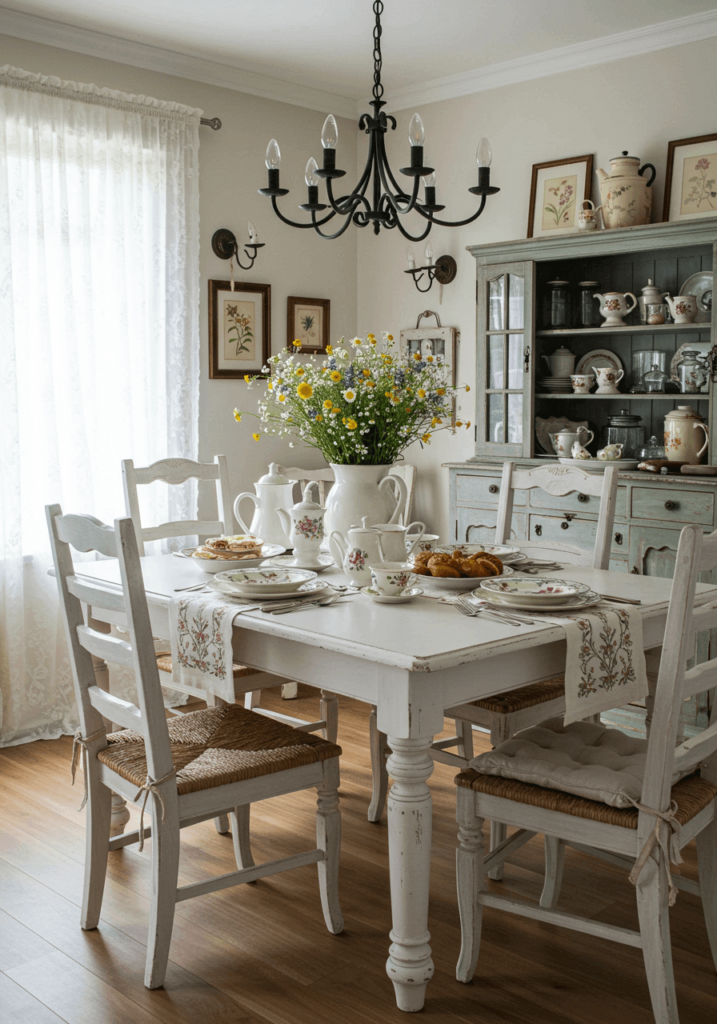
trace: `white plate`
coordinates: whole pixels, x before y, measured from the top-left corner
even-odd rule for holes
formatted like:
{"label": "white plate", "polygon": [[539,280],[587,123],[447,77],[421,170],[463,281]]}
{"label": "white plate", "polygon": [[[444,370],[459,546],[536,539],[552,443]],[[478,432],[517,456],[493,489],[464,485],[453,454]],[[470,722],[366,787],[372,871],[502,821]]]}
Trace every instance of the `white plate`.
{"label": "white plate", "polygon": [[559,462],[565,465],[569,465],[581,468],[589,472],[604,472],[607,466],[615,466],[623,470],[629,470],[637,467],[640,460],[620,459],[622,460],[602,460],[596,459],[584,460],[560,457]]}
{"label": "white plate", "polygon": [[182,554],[190,559],[195,566],[207,573],[214,574],[223,571],[229,571],[235,569],[255,568],[259,566],[267,559],[282,554],[286,548],[276,544],[266,544],[262,545],[261,555],[255,558],[231,559],[203,559],[193,557],[193,552],[198,549],[191,547],[182,549]]}
{"label": "white plate", "polygon": [[215,575],[216,579],[243,596],[259,596],[270,593],[285,594],[297,591],[303,584],[316,578],[316,573],[310,570],[294,568],[288,569],[283,568],[261,567],[256,569],[244,569],[222,572]]}
{"label": "white plate", "polygon": [[[207,584],[209,589],[220,593],[225,596],[236,599],[250,599],[268,601],[286,598],[286,592],[262,592],[258,594],[241,593],[234,588],[219,581],[215,578]],[[312,579],[290,593],[290,597],[304,597],[310,594],[315,594],[328,588],[329,584],[327,580]]]}
{"label": "white plate", "polygon": [[284,554],[276,557],[272,557],[267,564],[283,568],[297,568],[308,569],[317,573],[321,572],[335,564],[334,559],[328,554],[318,554],[316,564],[308,566],[297,566],[295,563],[295,555]]}
{"label": "white plate", "polygon": [[517,601],[527,603],[533,606],[551,606],[556,603],[564,603],[568,598],[572,599],[590,590],[585,584],[556,578],[544,577],[505,579],[496,577],[481,580],[478,591],[497,596],[506,604],[512,604]]}
{"label": "white plate", "polygon": [[693,275],[684,282],[680,289],[679,295],[696,295],[698,311],[694,323],[707,323],[711,321],[712,304],[713,272],[709,271],[702,271]]}
{"label": "white plate", "polygon": [[583,594],[569,602],[556,602],[547,606],[537,606],[530,603],[517,601],[509,603],[501,599],[498,595],[492,594],[479,588],[473,594],[476,598],[481,599],[493,607],[505,609],[527,610],[533,613],[555,613],[561,611],[575,611],[595,605],[600,601],[601,597],[598,593],[588,590]]}
{"label": "white plate", "polygon": [[576,375],[588,374],[592,372],[592,367],[603,368],[611,368],[617,371],[624,369],[623,365],[617,355],[609,350],[598,349],[590,352],[581,358],[578,362],[575,371]]}
{"label": "white plate", "polygon": [[446,553],[450,554],[455,550],[461,550],[468,557],[478,552],[484,552],[499,558],[503,561],[510,561],[515,556],[521,554],[520,548],[516,546],[490,544],[486,545],[471,543],[456,543],[449,545],[441,545],[435,549],[435,553]]}
{"label": "white plate", "polygon": [[382,595],[370,587],[361,587],[360,592],[368,596],[378,603],[389,603],[393,604],[400,603],[406,603],[423,594],[423,590],[418,587],[413,587],[403,591],[400,595],[394,596]]}
{"label": "white plate", "polygon": [[[447,578],[427,576],[420,575],[419,578],[422,586],[426,586],[429,589],[458,592],[474,589],[478,578]],[[489,577],[496,580],[514,575],[515,570],[508,565],[504,565],[502,576]]]}
{"label": "white plate", "polygon": [[579,426],[583,426],[588,430],[588,423],[586,420],[580,421],[572,421],[565,417],[553,417],[544,418],[540,417],[536,417],[535,422],[535,430],[537,443],[544,453],[554,457],[555,453],[550,438],[550,433],[555,433],[564,430],[572,432],[576,432]]}

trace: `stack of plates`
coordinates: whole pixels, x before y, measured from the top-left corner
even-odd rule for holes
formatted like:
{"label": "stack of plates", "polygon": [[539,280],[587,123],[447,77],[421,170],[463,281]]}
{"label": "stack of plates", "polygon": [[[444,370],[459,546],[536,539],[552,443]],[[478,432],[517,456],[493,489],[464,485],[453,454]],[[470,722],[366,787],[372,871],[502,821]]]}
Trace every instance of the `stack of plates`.
{"label": "stack of plates", "polygon": [[216,574],[210,588],[239,597],[269,600],[290,595],[298,597],[324,589],[329,585],[324,581],[319,581],[315,572],[302,569],[284,569],[274,568],[252,569],[222,572]]}
{"label": "stack of plates", "polygon": [[564,377],[549,376],[541,380],[538,385],[540,390],[558,393],[572,393],[572,382],[570,376]]}
{"label": "stack of plates", "polygon": [[534,611],[554,612],[580,609],[593,605],[600,600],[600,595],[590,590],[587,585],[559,579],[535,577],[531,579],[515,578],[494,578],[483,580],[474,595],[483,599],[492,605]]}

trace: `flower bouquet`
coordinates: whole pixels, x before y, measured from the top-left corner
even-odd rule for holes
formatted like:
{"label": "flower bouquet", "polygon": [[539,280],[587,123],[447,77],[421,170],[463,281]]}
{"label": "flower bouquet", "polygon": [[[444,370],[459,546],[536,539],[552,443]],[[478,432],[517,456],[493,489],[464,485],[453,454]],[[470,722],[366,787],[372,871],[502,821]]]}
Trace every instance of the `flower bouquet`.
{"label": "flower bouquet", "polygon": [[257,416],[263,428],[252,435],[257,442],[263,433],[292,438],[291,447],[299,440],[321,451],[327,462],[337,465],[389,465],[396,461],[404,450],[415,441],[427,446],[436,431],[471,427],[469,422],[453,421],[454,396],[458,390],[469,390],[468,386],[457,388],[448,381],[449,369],[440,356],[415,354],[411,359],[401,359],[392,335],[384,332],[381,343],[370,333],[363,337],[355,337],[347,345],[343,339],[334,347],[328,346],[325,360],[311,355],[307,361],[299,359],[301,341],[293,341],[294,350],[272,356],[263,372],[272,372],[272,378],[245,377],[250,387],[259,386],[266,388],[259,401],[259,414],[233,410],[238,422],[245,415]]}

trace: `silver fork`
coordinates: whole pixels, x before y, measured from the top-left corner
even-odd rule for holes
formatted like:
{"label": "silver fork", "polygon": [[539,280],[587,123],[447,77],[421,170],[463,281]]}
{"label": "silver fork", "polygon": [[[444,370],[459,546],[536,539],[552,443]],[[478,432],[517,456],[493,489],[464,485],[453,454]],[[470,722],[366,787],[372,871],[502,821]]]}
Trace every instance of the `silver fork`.
{"label": "silver fork", "polygon": [[485,605],[477,606],[470,604],[467,599],[459,595],[456,602],[456,607],[466,616],[474,617],[480,614],[486,614],[493,617],[497,620],[508,624],[515,625],[533,624],[533,620],[522,617],[521,618],[502,612],[498,612],[491,608],[487,608]]}

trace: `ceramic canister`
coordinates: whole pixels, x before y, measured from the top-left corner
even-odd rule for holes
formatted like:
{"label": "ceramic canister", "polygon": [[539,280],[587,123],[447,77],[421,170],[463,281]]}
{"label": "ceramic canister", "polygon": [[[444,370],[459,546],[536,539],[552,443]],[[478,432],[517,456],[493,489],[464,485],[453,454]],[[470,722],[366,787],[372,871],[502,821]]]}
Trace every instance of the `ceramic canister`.
{"label": "ceramic canister", "polygon": [[671,461],[684,462],[691,464],[698,464],[702,461],[702,457],[708,446],[708,432],[707,427],[697,412],[691,406],[680,406],[666,415],[664,432],[665,452],[666,458]]}

